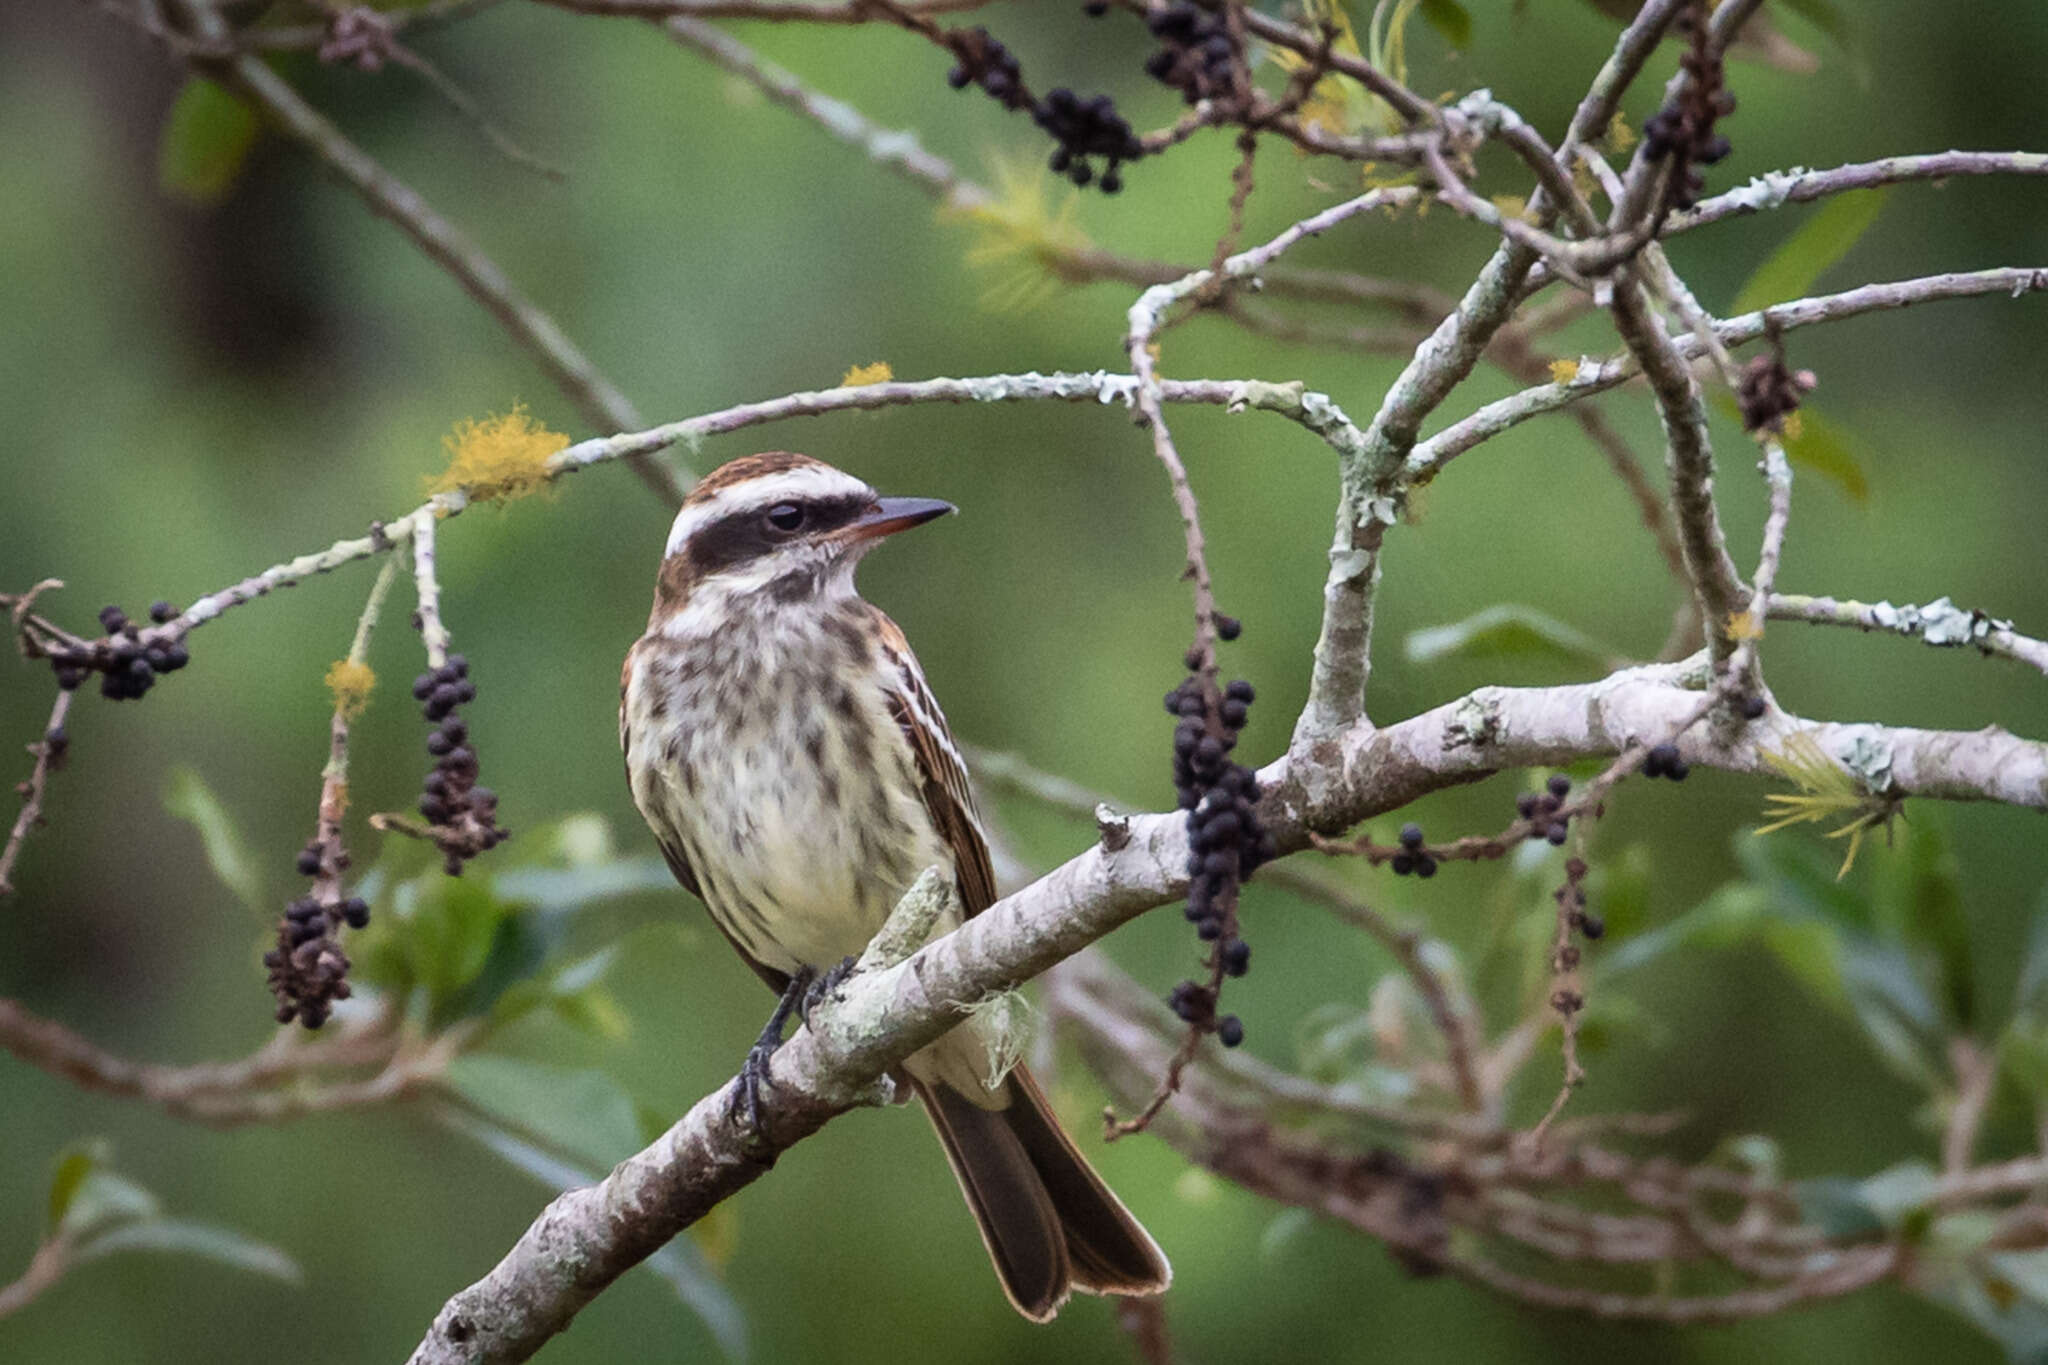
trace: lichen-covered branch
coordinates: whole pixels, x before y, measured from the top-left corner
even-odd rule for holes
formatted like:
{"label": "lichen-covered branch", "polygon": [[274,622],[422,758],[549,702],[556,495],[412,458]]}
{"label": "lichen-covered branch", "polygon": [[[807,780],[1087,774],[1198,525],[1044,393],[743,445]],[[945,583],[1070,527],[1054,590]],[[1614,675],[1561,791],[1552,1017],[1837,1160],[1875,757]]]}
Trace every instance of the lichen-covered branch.
{"label": "lichen-covered branch", "polygon": [[1658,319],[1645,288],[1630,278],[1616,283],[1611,311],[1619,331],[1652,387],[1666,439],[1671,506],[1710,652],[1717,667],[1735,650],[1729,623],[1743,605],[1743,585],[1726,546],[1713,494],[1713,453],[1702,395],[1689,367]]}
{"label": "lichen-covered branch", "polygon": [[1745,185],[1701,201],[1690,209],[1673,213],[1660,235],[1671,236],[1730,218],[1775,209],[1786,204],[1809,202],[1844,192],[1906,182],[2008,174],[2027,176],[2048,175],[2048,154],[2026,152],[1950,151],[1932,154],[1896,156],[1819,171],[1801,168],[1767,173],[1754,178]]}
{"label": "lichen-covered branch", "polygon": [[[582,441],[556,452],[545,464],[550,479],[661,450],[679,442],[694,447],[705,438],[795,418],[930,403],[992,403],[1048,401],[1132,407],[1138,382],[1133,375],[1097,371],[1084,373],[1020,374],[889,382],[801,392],[759,402],[740,405],[638,431]],[[454,518],[471,506],[469,496],[460,489],[433,495],[425,503],[388,522],[376,521],[367,536],[348,538],[272,566],[196,600],[172,621],[140,632],[143,644],[177,639],[234,608],[264,598],[275,590],[377,555],[408,548],[421,526]],[[1160,381],[1163,402],[1220,406],[1233,413],[1260,411],[1275,413],[1305,428],[1341,455],[1355,449],[1361,432],[1328,396],[1294,383],[1202,379]]]}
{"label": "lichen-covered branch", "polygon": [[1767,619],[1851,627],[1867,632],[1882,631],[1943,648],[1972,648],[1988,656],[2000,657],[2026,664],[2048,676],[2048,643],[2016,632],[2011,621],[1991,617],[1982,611],[1956,606],[1945,596],[1923,605],[1860,602],[1824,596],[1772,593],[1767,606]]}
{"label": "lichen-covered branch", "polygon": [[[1932,302],[1995,295],[2014,297],[2048,289],[2048,267],[2005,267],[1871,284],[1829,295],[1813,296],[1718,320],[1714,331],[1725,346],[1736,347],[1758,340],[1774,328],[1783,331]],[[1578,362],[1570,379],[1531,387],[1483,407],[1414,447],[1406,462],[1406,475],[1412,482],[1427,482],[1456,456],[1533,417],[1558,410],[1582,398],[1610,390],[1642,372],[1633,355]],[[1690,362],[1704,354],[1698,339],[1682,333],[1671,340],[1680,357]]]}

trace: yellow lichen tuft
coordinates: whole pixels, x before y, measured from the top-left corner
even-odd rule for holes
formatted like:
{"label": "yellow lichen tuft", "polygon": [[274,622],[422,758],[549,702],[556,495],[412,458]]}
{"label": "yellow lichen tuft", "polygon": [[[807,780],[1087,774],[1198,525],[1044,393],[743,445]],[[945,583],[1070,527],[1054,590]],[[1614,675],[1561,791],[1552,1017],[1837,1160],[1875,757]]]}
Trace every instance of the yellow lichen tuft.
{"label": "yellow lichen tuft", "polygon": [[1846,856],[1837,874],[1838,881],[1851,869],[1865,834],[1873,828],[1888,826],[1901,807],[1897,796],[1867,792],[1852,775],[1834,761],[1805,730],[1791,734],[1780,751],[1760,750],[1758,755],[1773,772],[1798,788],[1794,793],[1767,793],[1765,815],[1773,820],[1756,831],[1760,835],[1772,833],[1792,825],[1841,819],[1845,822],[1827,833],[1828,838],[1847,838]]}
{"label": "yellow lichen tuft", "polygon": [[1727,638],[1739,642],[1761,639],[1765,632],[1764,624],[1752,611],[1743,610],[1730,613],[1725,621],[1725,631]]}
{"label": "yellow lichen tuft", "polygon": [[865,365],[856,365],[849,368],[840,381],[840,387],[861,387],[888,382],[894,378],[892,367],[884,360]]}
{"label": "yellow lichen tuft", "polygon": [[1622,112],[1617,110],[1612,119],[1604,140],[1608,149],[1617,155],[1627,154],[1639,139],[1638,134],[1629,127]]}
{"label": "yellow lichen tuft", "polygon": [[515,404],[510,413],[493,415],[481,421],[463,420],[442,440],[450,461],[444,472],[427,480],[428,494],[462,490],[478,501],[505,501],[527,496],[549,483],[548,459],[569,444],[569,438],[530,419],[523,404]]}
{"label": "yellow lichen tuft", "polygon": [[1580,361],[1567,359],[1550,361],[1549,372],[1553,383],[1560,385],[1570,385],[1577,379],[1580,369]]}
{"label": "yellow lichen tuft", "polygon": [[333,696],[335,709],[345,722],[354,720],[366,707],[375,683],[375,673],[366,663],[344,659],[335,661],[326,672],[324,682]]}
{"label": "yellow lichen tuft", "polygon": [[1524,196],[1505,194],[1498,194],[1490,197],[1490,203],[1505,218],[1527,221],[1531,218],[1528,201]]}
{"label": "yellow lichen tuft", "polygon": [[964,219],[975,231],[975,240],[965,255],[969,265],[985,274],[987,282],[979,302],[989,312],[1021,312],[1037,306],[1073,276],[1075,259],[1093,250],[1095,245],[1076,222],[1080,197],[1074,186],[1055,187],[1042,157],[1028,161],[997,157],[991,166],[994,193],[989,200],[964,207],[941,206],[940,219]]}

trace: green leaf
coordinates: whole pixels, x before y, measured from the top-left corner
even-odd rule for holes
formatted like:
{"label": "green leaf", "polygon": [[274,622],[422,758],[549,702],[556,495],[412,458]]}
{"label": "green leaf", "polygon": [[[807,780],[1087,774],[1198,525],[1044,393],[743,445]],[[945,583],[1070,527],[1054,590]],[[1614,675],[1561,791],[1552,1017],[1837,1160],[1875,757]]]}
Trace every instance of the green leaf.
{"label": "green leaf", "polygon": [[48,1197],[46,1236],[54,1236],[64,1224],[75,1199],[87,1178],[110,1160],[110,1146],[105,1139],[95,1138],[75,1143],[60,1154],[53,1168]]}
{"label": "green leaf", "polygon": [[1814,1227],[1832,1240],[1852,1240],[1879,1235],[1886,1230],[1885,1220],[1866,1198],[1861,1183],[1848,1177],[1823,1177],[1793,1183],[1792,1191],[1804,1224]]}
{"label": "green leaf", "polygon": [[1453,49],[1464,50],[1470,46],[1472,35],[1472,19],[1470,14],[1458,0],[1422,0],[1421,14],[1425,21],[1442,36]]}
{"label": "green leaf", "polygon": [[1747,834],[1736,839],[1737,858],[1751,882],[1762,887],[1785,906],[1863,932],[1876,925],[1869,898],[1858,889],[1837,879],[1834,858],[1810,845]]}
{"label": "green leaf", "polygon": [[1874,862],[1872,874],[1877,917],[1885,932],[1911,948],[1924,959],[1925,972],[1953,1030],[1970,1031],[1976,1024],[1977,994],[1967,921],[1958,884],[1959,869],[1938,813],[1930,810],[1908,825],[1904,839]]}
{"label": "green leaf", "polygon": [[475,982],[492,960],[501,927],[513,910],[496,896],[489,876],[468,876],[458,879],[432,874],[422,883],[409,883],[397,900],[394,932],[406,946],[414,980],[426,991],[438,1021],[461,1013],[449,1007],[459,991]]}
{"label": "green leaf", "polygon": [[244,837],[222,803],[194,769],[182,766],[173,770],[163,801],[167,812],[192,824],[200,834],[207,860],[218,879],[244,904],[262,916],[271,913],[262,891],[262,880]]}
{"label": "green leaf", "polygon": [[[745,1314],[691,1238],[676,1238],[645,1262],[646,1267],[668,1283],[679,1299],[703,1321],[728,1359],[745,1360],[748,1355],[748,1327]],[[448,1105],[435,1105],[433,1112],[441,1123],[473,1139],[511,1165],[558,1192],[595,1184],[598,1177],[591,1171],[553,1155],[500,1124]]]}
{"label": "green leaf", "polygon": [[1643,930],[1649,919],[1653,902],[1654,872],[1651,850],[1647,844],[1634,842],[1615,854],[1604,858],[1594,867],[1589,892],[1592,906],[1604,920],[1607,941],[1616,944],[1630,940]]}
{"label": "green leaf", "polygon": [[68,1203],[59,1231],[79,1241],[101,1234],[115,1226],[159,1217],[162,1206],[153,1194],[138,1184],[103,1167],[95,1167],[79,1181]]}
{"label": "green leaf", "polygon": [[257,112],[240,98],[211,81],[195,76],[186,80],[174,100],[161,133],[158,149],[158,181],[164,192],[194,205],[209,206],[222,200],[235,183],[261,130]]}
{"label": "green leaf", "polygon": [[[1780,441],[1790,464],[1827,480],[1855,504],[1867,503],[1870,493],[1867,476],[1851,447],[1854,437],[1810,406],[1802,406],[1788,424],[1787,432]],[[1734,396],[1722,391],[1711,399],[1714,408],[1731,421],[1741,422],[1741,410]]]}
{"label": "green leaf", "polygon": [[196,1256],[295,1285],[305,1282],[299,1265],[286,1252],[229,1229],[203,1223],[166,1219],[148,1219],[126,1223],[81,1242],[73,1253],[80,1262],[124,1252],[147,1251]]}
{"label": "green leaf", "polygon": [[1809,405],[1799,409],[1795,433],[1784,438],[1782,444],[1788,461],[1794,466],[1820,476],[1833,484],[1854,503],[1866,503],[1871,495],[1868,479],[1852,447],[1854,438],[1842,428]]}
{"label": "green leaf", "polygon": [[1620,974],[1640,967],[1675,949],[1723,949],[1754,942],[1768,950],[1809,993],[1831,1008],[1843,1008],[1848,1001],[1841,968],[1844,928],[1830,921],[1796,909],[1780,914],[1783,903],[1768,888],[1737,881],[1720,888],[1698,906],[1665,925],[1621,944],[1616,952],[1605,955],[1600,971],[1605,975]]}
{"label": "green leaf", "polygon": [[1831,198],[1761,263],[1739,290],[1728,313],[1732,316],[1801,297],[1832,266],[1842,259],[1875,222],[1889,194],[1889,187],[1848,192]]}
{"label": "green leaf", "polygon": [[1859,1198],[1880,1220],[1887,1229],[1899,1229],[1929,1205],[1939,1187],[1939,1173],[1926,1161],[1913,1160],[1898,1164],[1861,1181],[1858,1186]]}
{"label": "green leaf", "polygon": [[1948,1086],[1945,1064],[1946,1034],[1938,1007],[1909,958],[1897,946],[1853,941],[1845,943],[1841,966],[1852,1014],[1876,1049],[1902,1077],[1932,1092]]}
{"label": "green leaf", "polygon": [[446,1083],[460,1096],[489,1117],[526,1134],[570,1160],[597,1170],[607,1170],[642,1147],[634,1102],[616,1082],[599,1071],[561,1068],[486,1052],[459,1057],[448,1069]]}
{"label": "green leaf", "polygon": [[1404,648],[1407,659],[1414,663],[1432,663],[1448,658],[1483,660],[1534,659],[1576,666],[1585,665],[1605,670],[1623,658],[1623,654],[1571,626],[1532,607],[1515,604],[1500,604],[1483,610],[1461,621],[1415,631],[1408,636]]}

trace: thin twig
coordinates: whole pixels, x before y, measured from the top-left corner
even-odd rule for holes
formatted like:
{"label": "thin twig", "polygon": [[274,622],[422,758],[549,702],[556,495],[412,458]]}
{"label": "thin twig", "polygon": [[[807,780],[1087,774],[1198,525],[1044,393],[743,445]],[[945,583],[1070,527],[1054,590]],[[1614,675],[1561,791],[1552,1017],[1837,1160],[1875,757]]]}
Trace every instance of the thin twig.
{"label": "thin twig", "polygon": [[34,759],[30,777],[18,787],[24,803],[11,828],[4,847],[0,847],[0,897],[14,892],[12,877],[22,847],[30,831],[43,823],[49,775],[63,760],[69,745],[66,721],[74,694],[72,690],[59,689],[42,737],[25,747]]}
{"label": "thin twig", "polygon": [[413,535],[413,571],[417,600],[418,625],[430,670],[446,665],[450,638],[440,616],[439,598],[440,592],[436,568],[435,519],[431,511],[416,514]]}
{"label": "thin twig", "polygon": [[[433,1074],[452,1054],[443,1049],[416,1049],[403,1058],[396,1019],[388,1010],[307,1043],[292,1029],[279,1029],[263,1047],[239,1061],[178,1067],[138,1063],[106,1051],[62,1025],[32,1013],[16,1001],[0,997],[0,1045],[23,1062],[91,1091],[142,1100],[173,1116],[217,1126],[279,1121],[305,1114],[379,1103],[399,1096]],[[379,1068],[368,1080],[301,1083],[323,1071]]]}
{"label": "thin twig", "polygon": [[[1782,331],[1936,301],[1996,295],[2013,297],[2048,289],[2048,267],[2005,267],[1876,283],[1837,293],[1794,300],[1718,321],[1714,330],[1724,345],[1737,347],[1759,339],[1773,329]],[[1485,406],[1415,446],[1405,465],[1412,481],[1426,482],[1453,458],[1529,418],[1557,410],[1583,398],[1611,389],[1641,373],[1636,358],[1626,355],[1579,362],[1569,380],[1537,385]],[[1683,334],[1671,340],[1680,357],[1690,360],[1703,354],[1698,339]]]}

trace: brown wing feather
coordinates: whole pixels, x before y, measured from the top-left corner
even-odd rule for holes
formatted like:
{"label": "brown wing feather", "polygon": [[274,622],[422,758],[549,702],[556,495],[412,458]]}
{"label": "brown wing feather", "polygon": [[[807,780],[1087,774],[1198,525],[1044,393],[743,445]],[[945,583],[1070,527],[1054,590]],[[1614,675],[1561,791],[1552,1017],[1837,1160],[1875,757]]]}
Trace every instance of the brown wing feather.
{"label": "brown wing feather", "polygon": [[871,607],[886,655],[896,663],[897,683],[888,696],[891,712],[915,754],[923,780],[923,798],[936,827],[953,852],[959,891],[967,916],[975,915],[998,899],[993,867],[974,802],[970,781],[943,715],[924,680],[923,673],[903,632],[885,613]]}

